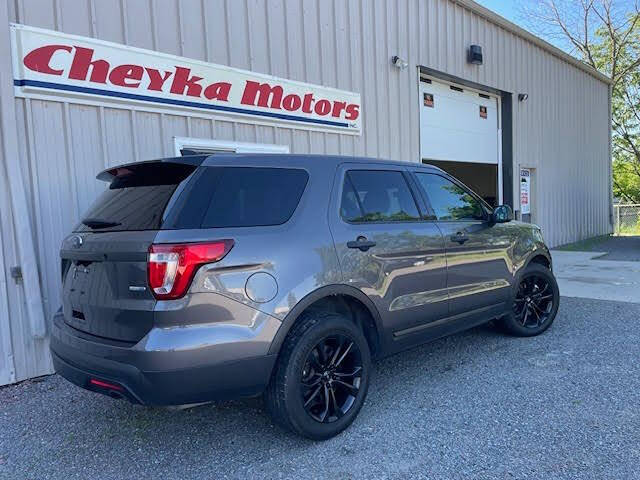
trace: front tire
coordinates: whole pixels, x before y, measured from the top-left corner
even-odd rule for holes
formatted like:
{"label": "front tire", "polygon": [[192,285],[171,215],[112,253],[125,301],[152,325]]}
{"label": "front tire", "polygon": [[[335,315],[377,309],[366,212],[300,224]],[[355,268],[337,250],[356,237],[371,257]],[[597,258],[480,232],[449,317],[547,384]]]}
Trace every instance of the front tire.
{"label": "front tire", "polygon": [[275,422],[286,429],[313,440],[325,440],[338,434],[352,423],[363,405],[368,389],[371,365],[370,351],[362,331],[349,319],[337,314],[317,312],[307,312],[301,317],[288,335],[284,343],[270,383],[265,394],[265,406]]}
{"label": "front tire", "polygon": [[526,268],[520,278],[512,296],[512,303],[510,313],[504,316],[499,322],[503,329],[508,333],[515,336],[526,337],[539,335],[549,328],[555,319],[559,305],[560,295],[556,280],[551,270],[542,265],[536,264],[530,264]]}

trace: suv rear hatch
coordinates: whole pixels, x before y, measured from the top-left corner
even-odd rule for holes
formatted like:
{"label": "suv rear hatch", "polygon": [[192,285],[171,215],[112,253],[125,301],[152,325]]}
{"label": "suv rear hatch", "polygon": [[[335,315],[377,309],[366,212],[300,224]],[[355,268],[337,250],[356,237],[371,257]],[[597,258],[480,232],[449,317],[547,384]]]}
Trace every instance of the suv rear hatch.
{"label": "suv rear hatch", "polygon": [[169,213],[175,210],[204,157],[189,158],[137,163],[103,171],[97,178],[109,182],[109,187],[91,206],[80,223],[74,229],[74,233],[64,240],[61,251],[63,291],[63,313],[66,324],[75,329],[103,339],[132,343],[139,341],[152,328],[155,299],[147,284],[147,267],[148,251],[159,229],[170,220]]}
{"label": "suv rear hatch", "polygon": [[[66,324],[81,332],[108,340],[135,343],[144,337],[153,326],[156,299],[178,299],[188,290],[192,276],[200,265],[218,261],[234,246],[234,239],[224,235],[232,228],[281,225],[291,217],[300,200],[308,179],[308,173],[301,169],[212,165],[200,166],[205,156],[137,163],[115,168],[101,173],[98,178],[110,182],[109,187],[89,209],[73,234],[66,238],[62,247],[63,311]],[[160,230],[186,230],[182,243],[153,244]],[[194,229],[219,229],[221,236],[193,243],[190,235]]]}

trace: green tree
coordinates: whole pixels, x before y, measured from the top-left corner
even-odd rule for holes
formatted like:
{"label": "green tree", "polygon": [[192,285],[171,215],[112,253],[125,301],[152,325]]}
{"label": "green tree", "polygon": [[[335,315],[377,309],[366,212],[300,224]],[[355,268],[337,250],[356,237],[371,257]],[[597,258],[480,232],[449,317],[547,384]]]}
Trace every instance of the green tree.
{"label": "green tree", "polygon": [[637,1],[622,0],[531,0],[523,8],[523,14],[532,30],[575,55],[591,67],[608,76],[612,83],[612,130],[613,184],[614,195],[625,202],[640,203],[640,12]]}

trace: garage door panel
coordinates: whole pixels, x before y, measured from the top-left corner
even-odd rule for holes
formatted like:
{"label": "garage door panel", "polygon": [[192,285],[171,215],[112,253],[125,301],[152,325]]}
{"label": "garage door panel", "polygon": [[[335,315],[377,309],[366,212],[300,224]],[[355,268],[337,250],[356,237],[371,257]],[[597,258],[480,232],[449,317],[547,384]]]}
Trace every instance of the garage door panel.
{"label": "garage door panel", "polygon": [[[433,128],[431,131],[432,138],[427,140],[434,144],[428,146],[428,154],[423,150],[422,159],[429,160],[463,161],[468,163],[497,164],[497,157],[493,159],[494,155],[497,155],[494,145],[485,135],[453,129]],[[456,137],[457,144],[453,145],[449,142],[439,140],[448,137]]]}
{"label": "garage door panel", "polygon": [[[464,90],[460,91],[451,89],[449,85],[435,82],[429,83],[421,82],[420,87],[421,94],[420,98],[421,154],[422,159],[432,159],[478,163],[498,164],[498,113],[496,97],[484,98],[474,91]],[[425,93],[433,96],[433,103],[425,102]]]}

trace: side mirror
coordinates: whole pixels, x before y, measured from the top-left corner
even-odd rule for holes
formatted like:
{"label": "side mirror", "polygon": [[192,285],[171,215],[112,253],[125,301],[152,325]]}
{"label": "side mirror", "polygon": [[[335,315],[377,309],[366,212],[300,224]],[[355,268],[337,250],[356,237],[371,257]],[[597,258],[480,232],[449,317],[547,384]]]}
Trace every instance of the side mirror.
{"label": "side mirror", "polygon": [[495,208],[491,216],[492,223],[505,223],[510,221],[514,219],[513,209],[508,205],[500,205]]}

